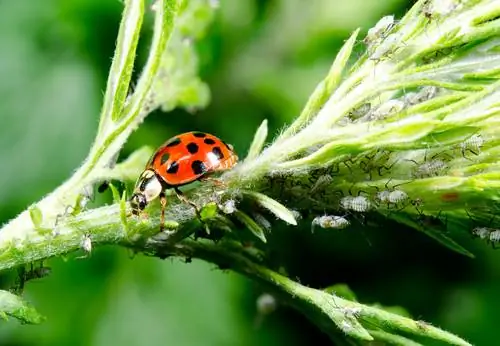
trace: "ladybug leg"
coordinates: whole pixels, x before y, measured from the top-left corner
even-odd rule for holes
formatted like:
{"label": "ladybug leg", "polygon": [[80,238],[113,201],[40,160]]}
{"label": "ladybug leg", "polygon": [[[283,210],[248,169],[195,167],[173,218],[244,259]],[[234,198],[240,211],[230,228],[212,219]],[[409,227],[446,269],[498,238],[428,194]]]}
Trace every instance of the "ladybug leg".
{"label": "ladybug leg", "polygon": [[178,198],[183,202],[192,206],[195,210],[195,212],[199,219],[201,220],[201,214],[200,214],[198,206],[193,202],[188,199],[178,188],[174,188],[174,190]]}
{"label": "ladybug leg", "polygon": [[204,176],[199,179],[203,181],[208,181],[213,183],[215,185],[219,187],[227,187],[226,183],[219,179],[212,177],[208,176]]}
{"label": "ladybug leg", "polygon": [[160,233],[164,231],[165,215],[165,209],[167,202],[167,200],[164,192],[162,191],[160,194],[159,198],[160,198],[161,209],[160,224]]}
{"label": "ladybug leg", "polygon": [[194,208],[196,215],[198,219],[204,226],[205,230],[207,234],[210,234],[210,232],[207,225],[203,220],[199,209],[197,205],[193,202],[188,199],[178,188],[174,188],[175,193],[176,191],[177,196],[181,201],[190,205]]}

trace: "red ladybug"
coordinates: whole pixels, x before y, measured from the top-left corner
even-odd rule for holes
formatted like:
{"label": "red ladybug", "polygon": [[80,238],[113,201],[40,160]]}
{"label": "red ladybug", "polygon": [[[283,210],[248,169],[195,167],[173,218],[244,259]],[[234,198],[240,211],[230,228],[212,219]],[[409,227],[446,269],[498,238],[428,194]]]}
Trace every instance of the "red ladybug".
{"label": "red ladybug", "polygon": [[173,188],[180,199],[196,207],[185,198],[178,187],[205,178],[211,173],[231,169],[239,160],[231,145],[210,134],[202,132],[187,132],[173,137],[167,141],[154,153],[137,181],[134,192],[130,200],[133,215],[137,215],[153,200],[160,196],[161,208],[161,230],[163,228],[166,200],[164,190]]}

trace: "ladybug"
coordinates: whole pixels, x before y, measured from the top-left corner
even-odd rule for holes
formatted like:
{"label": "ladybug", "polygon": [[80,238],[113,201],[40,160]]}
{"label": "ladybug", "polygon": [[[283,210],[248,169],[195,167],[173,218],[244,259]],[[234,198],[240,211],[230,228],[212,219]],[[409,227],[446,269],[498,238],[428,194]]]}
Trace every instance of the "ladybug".
{"label": "ladybug", "polygon": [[164,218],[164,212],[166,204],[165,189],[174,189],[179,199],[193,206],[198,213],[197,207],[185,197],[179,189],[179,187],[201,179],[205,179],[212,173],[229,169],[237,164],[238,158],[232,146],[213,135],[202,132],[193,131],[180,134],[169,139],[153,154],[136,183],[134,192],[130,199],[133,214],[138,215],[153,200],[160,197],[161,207],[161,216],[160,229],[163,230]]}

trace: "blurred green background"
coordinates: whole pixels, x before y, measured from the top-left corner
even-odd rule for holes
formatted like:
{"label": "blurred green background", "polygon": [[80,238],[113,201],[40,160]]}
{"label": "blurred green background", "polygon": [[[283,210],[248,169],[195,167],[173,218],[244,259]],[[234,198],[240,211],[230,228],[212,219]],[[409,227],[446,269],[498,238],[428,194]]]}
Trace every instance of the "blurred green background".
{"label": "blurred green background", "polygon": [[[16,321],[0,322],[0,345],[137,345],[291,345],[328,344],[329,340],[300,314],[283,306],[256,327],[255,299],[262,292],[252,282],[234,273],[222,272],[211,265],[197,261],[187,264],[177,260],[161,260],[132,255],[123,249],[108,247],[95,249],[89,259],[54,259],[46,263],[53,271],[49,277],[28,283],[24,295],[49,319],[40,326],[21,326]],[[94,135],[121,12],[122,4],[116,0],[19,0],[0,2],[0,118],[0,160],[2,168],[0,179],[0,219],[5,222],[50,191],[68,177],[86,155]],[[180,110],[169,113],[154,112],[131,138],[122,152],[124,157],[143,144],[156,146],[176,133],[192,130],[211,132],[233,143],[240,156],[244,156],[254,132],[263,119],[269,119],[271,133],[275,133],[298,114],[315,85],[324,75],[341,44],[355,28],[361,27],[363,35],[382,15],[393,14],[400,16],[412,5],[408,0],[313,0],[306,2],[299,0],[221,0],[216,20],[204,40],[198,43],[201,76],[211,87],[212,101],[208,108],[193,114]],[[500,253],[471,240],[464,244],[477,254],[477,259],[468,259],[443,248],[420,233],[396,227],[366,234],[345,232],[341,234],[319,230],[311,235],[309,223],[298,228],[276,230],[280,241],[274,244],[292,276],[311,287],[322,287],[341,282],[349,284],[363,302],[405,306],[415,318],[422,319],[459,334],[477,345],[495,345],[500,306]],[[143,61],[145,44],[138,60]],[[358,45],[356,55],[363,49]]]}

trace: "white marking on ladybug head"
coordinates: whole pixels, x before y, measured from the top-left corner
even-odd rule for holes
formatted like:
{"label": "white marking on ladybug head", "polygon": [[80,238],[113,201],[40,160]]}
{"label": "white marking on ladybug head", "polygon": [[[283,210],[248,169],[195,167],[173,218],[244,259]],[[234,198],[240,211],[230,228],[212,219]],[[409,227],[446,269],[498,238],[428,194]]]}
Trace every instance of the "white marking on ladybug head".
{"label": "white marking on ladybug head", "polygon": [[137,182],[135,191],[130,200],[131,205],[133,210],[137,212],[137,211],[142,210],[147,206],[147,204],[159,196],[163,188],[160,182],[155,173],[151,170],[146,170],[141,176]]}

